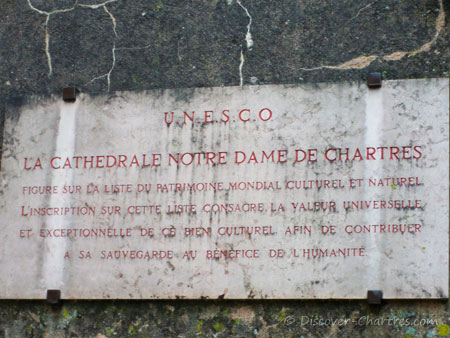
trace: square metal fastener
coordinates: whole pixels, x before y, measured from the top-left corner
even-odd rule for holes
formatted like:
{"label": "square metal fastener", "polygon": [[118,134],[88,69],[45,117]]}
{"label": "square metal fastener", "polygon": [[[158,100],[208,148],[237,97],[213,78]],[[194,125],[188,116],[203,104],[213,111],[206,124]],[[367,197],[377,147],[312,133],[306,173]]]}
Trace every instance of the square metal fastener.
{"label": "square metal fastener", "polygon": [[59,290],[47,290],[47,297],[46,301],[48,304],[55,305],[60,304],[61,300],[61,291]]}
{"label": "square metal fastener", "polygon": [[75,102],[76,100],[76,88],[74,87],[68,87],[63,89],[63,100],[66,102]]}
{"label": "square metal fastener", "polygon": [[383,296],[383,292],[380,290],[369,290],[367,293],[367,298],[368,304],[376,305],[380,305],[382,301]]}
{"label": "square metal fastener", "polygon": [[380,72],[371,72],[373,73],[369,73],[367,80],[367,84],[369,88],[373,89],[376,88],[380,88],[382,85],[382,76]]}

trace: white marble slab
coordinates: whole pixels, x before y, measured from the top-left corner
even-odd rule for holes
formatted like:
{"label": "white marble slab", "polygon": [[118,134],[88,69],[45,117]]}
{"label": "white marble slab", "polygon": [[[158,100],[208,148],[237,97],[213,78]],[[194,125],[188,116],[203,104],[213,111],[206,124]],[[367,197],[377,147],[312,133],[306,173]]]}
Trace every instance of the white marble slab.
{"label": "white marble slab", "polygon": [[6,122],[1,166],[0,215],[0,298],[45,298],[47,289],[59,289],[64,299],[216,298],[365,298],[368,290],[382,290],[385,298],[446,298],[448,294],[449,146],[448,131],[449,79],[422,80],[384,81],[382,89],[368,90],[365,84],[328,84],[293,86],[262,86],[121,92],[110,96],[80,95],[75,103],[64,103],[60,97],[50,99],[30,98],[23,106],[10,109]]}

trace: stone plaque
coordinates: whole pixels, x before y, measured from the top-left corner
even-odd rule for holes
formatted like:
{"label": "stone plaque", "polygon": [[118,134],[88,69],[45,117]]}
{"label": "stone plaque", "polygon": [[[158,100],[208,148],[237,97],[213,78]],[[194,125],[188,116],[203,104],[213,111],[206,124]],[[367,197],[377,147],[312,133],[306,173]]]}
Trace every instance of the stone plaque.
{"label": "stone plaque", "polygon": [[30,98],[19,107],[11,105],[5,122],[1,168],[0,215],[0,298],[44,299],[48,289],[60,290],[63,299],[220,298],[366,298],[368,290],[382,290],[385,298],[446,298],[448,294],[449,146],[448,131],[449,79],[385,81],[380,89],[369,90],[365,84],[330,84],[291,86],[262,86],[121,92],[106,96],[79,95],[75,103],[66,103],[60,98]]}

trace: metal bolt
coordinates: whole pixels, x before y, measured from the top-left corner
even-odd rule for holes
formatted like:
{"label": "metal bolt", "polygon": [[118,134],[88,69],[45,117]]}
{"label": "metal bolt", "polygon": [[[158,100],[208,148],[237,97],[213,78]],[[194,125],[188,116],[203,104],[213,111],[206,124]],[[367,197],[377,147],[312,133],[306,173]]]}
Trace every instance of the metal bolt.
{"label": "metal bolt", "polygon": [[74,87],[63,88],[63,100],[66,102],[75,102],[76,100],[76,88]]}
{"label": "metal bolt", "polygon": [[375,305],[380,305],[383,297],[383,292],[380,290],[369,290],[367,293],[367,298],[368,304]]}
{"label": "metal bolt", "polygon": [[57,305],[61,303],[61,291],[59,290],[47,290],[47,297],[46,302],[49,304],[53,305]]}

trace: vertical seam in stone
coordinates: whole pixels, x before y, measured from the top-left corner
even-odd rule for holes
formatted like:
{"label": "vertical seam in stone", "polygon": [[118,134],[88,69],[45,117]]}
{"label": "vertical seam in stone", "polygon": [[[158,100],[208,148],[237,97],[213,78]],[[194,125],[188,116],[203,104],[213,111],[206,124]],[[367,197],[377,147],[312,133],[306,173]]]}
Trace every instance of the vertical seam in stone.
{"label": "vertical seam in stone", "polygon": [[245,60],[243,50],[241,47],[240,60],[239,70],[240,82],[240,87],[244,86],[243,85],[243,68]]}
{"label": "vertical seam in stone", "polygon": [[[247,27],[247,31],[245,39],[246,41],[247,50],[251,50],[253,46],[253,41],[251,33],[252,18],[249,12],[246,7],[243,6],[240,0],[236,0],[236,1],[240,7],[244,10],[249,19],[249,21]],[[243,68],[245,60],[243,50],[241,47],[240,59],[239,70],[240,82],[240,86],[242,87],[244,82],[243,75]]]}
{"label": "vertical seam in stone", "polygon": [[252,18],[249,12],[246,7],[243,6],[240,0],[236,0],[239,5],[246,13],[249,19],[249,22],[247,26],[246,41],[248,51],[249,50],[251,50],[253,46],[253,42],[251,32]]}
{"label": "vertical seam in stone", "polygon": [[51,55],[49,49],[50,38],[48,30],[48,24],[50,17],[50,15],[47,15],[45,23],[45,51],[47,58],[48,69],[49,69],[48,73],[48,77],[51,77],[52,73],[52,62]]}

